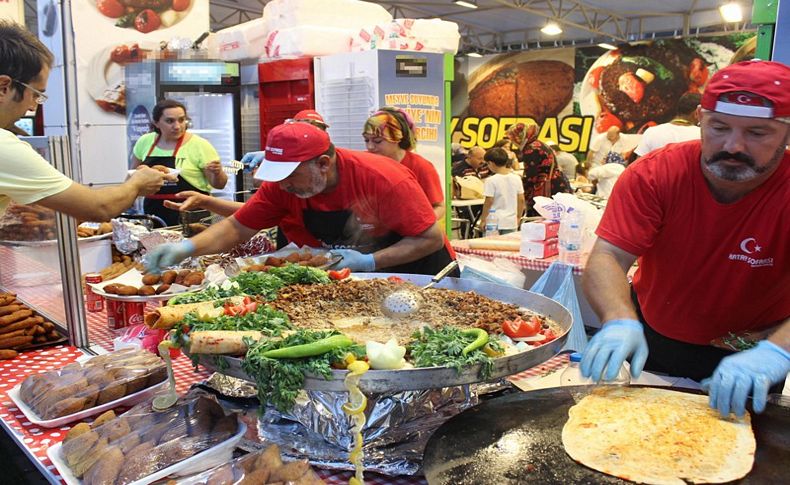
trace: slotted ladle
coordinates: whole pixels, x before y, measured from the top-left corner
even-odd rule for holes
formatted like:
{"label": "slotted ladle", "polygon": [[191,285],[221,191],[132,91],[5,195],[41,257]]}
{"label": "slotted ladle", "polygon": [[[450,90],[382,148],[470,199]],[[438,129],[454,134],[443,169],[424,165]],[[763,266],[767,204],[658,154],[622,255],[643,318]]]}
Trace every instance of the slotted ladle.
{"label": "slotted ladle", "polygon": [[[385,297],[382,303],[382,311],[388,316],[395,318],[402,318],[410,316],[419,310],[422,298],[422,296],[413,290],[403,289],[394,292]],[[458,267],[458,262],[454,260],[433,277],[429,283],[420,289],[424,290],[431,288],[447,276],[447,275]]]}

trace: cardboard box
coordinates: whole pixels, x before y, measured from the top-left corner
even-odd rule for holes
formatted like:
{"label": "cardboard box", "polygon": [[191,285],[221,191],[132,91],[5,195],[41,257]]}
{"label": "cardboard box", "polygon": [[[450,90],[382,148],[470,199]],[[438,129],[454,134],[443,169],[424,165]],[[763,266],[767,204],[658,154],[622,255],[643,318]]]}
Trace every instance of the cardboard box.
{"label": "cardboard box", "polygon": [[536,241],[522,240],[520,248],[520,255],[521,255],[529,259],[544,259],[558,254],[558,238],[554,237],[543,241]]}
{"label": "cardboard box", "polygon": [[545,221],[540,221],[526,222],[521,225],[521,234],[523,240],[536,241],[543,241],[552,238],[557,237],[559,229],[559,221],[543,220]]}

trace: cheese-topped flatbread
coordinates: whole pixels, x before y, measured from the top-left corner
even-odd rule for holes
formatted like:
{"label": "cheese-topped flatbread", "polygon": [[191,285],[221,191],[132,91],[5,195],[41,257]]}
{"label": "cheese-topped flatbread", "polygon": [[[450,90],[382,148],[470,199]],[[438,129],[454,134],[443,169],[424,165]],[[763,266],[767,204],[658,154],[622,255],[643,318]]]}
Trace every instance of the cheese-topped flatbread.
{"label": "cheese-topped flatbread", "polygon": [[562,442],[567,453],[581,464],[610,475],[641,483],[658,484],[713,483],[729,482],[745,476],[752,469],[756,444],[748,413],[743,420],[721,419],[717,411],[709,408],[707,396],[684,393],[661,389],[606,386],[595,390],[569,409],[569,418],[562,431]]}

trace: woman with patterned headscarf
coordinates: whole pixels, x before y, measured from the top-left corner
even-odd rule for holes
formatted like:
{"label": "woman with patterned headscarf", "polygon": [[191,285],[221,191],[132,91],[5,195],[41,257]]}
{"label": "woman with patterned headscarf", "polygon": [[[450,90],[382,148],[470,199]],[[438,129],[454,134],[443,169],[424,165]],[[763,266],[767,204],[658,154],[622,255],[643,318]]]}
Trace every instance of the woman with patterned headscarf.
{"label": "woman with patterned headscarf", "polygon": [[362,135],[365,141],[367,151],[393,159],[409,169],[414,175],[434,209],[437,219],[441,219],[445,214],[444,198],[442,188],[437,171],[431,162],[413,152],[416,145],[413,121],[406,111],[398,108],[384,107],[375,113],[365,122]]}
{"label": "woman with patterned headscarf", "polygon": [[526,125],[522,123],[517,123],[508,130],[507,136],[517,148],[516,152],[524,170],[522,178],[524,189],[524,195],[529,216],[538,215],[534,209],[534,196],[540,196],[550,197],[554,194],[560,192],[573,193],[570,183],[557,165],[553,150],[538,139],[538,126],[534,124]]}

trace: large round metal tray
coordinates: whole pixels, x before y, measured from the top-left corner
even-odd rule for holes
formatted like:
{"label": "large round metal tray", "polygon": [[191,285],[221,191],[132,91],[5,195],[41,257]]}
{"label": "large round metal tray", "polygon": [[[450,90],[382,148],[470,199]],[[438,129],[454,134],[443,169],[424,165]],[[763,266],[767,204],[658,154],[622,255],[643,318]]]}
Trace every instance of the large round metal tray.
{"label": "large round metal tray", "polygon": [[[493,372],[489,380],[497,379],[517,373],[540,364],[557,354],[565,342],[572,325],[572,316],[566,308],[547,297],[521,289],[470,279],[446,278],[435,287],[464,291],[471,291],[504,302],[510,303],[548,317],[560,326],[562,332],[557,339],[545,345],[523,352],[495,359]],[[480,382],[479,365],[463,369],[460,373],[450,367],[434,367],[394,370],[370,370],[360,379],[359,388],[368,393],[382,393],[456,386]],[[254,382],[253,378],[243,372],[241,358],[197,355],[191,356],[199,359],[199,363],[209,369],[234,377]],[[304,389],[324,391],[346,391],[342,383],[348,371],[336,369],[329,380],[307,374],[304,385]],[[401,278],[419,285],[426,285],[432,276],[396,274]],[[364,279],[385,278],[394,274],[368,273],[357,277]],[[218,365],[218,359],[224,359],[226,365]]]}

